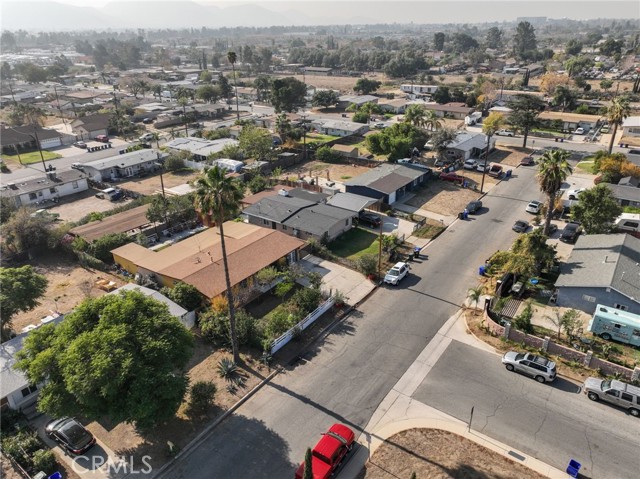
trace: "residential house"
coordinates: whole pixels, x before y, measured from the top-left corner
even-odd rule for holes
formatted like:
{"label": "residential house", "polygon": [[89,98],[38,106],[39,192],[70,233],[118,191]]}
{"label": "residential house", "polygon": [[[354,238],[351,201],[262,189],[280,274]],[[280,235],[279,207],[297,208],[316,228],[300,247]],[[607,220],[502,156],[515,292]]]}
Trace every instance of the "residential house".
{"label": "residential house", "polygon": [[92,139],[100,135],[108,135],[109,124],[111,116],[110,114],[95,114],[93,115],[89,115],[76,119],[71,123],[72,131],[76,135],[80,137],[80,139],[87,140]]}
{"label": "residential house", "polygon": [[282,192],[288,192],[294,189],[294,187],[280,184],[273,186],[273,187],[245,197],[241,201],[241,206],[244,208],[255,204],[265,198],[273,196]]}
{"label": "residential house", "polygon": [[411,104],[410,100],[398,98],[396,99],[381,99],[378,103],[381,109],[385,112],[396,114],[402,114],[406,111],[407,106]]}
{"label": "residential house", "polygon": [[89,187],[87,179],[84,173],[74,170],[59,172],[50,171],[45,175],[25,180],[17,180],[14,182],[8,182],[0,186],[0,196],[10,198],[14,203],[16,207],[27,206],[36,206],[44,200],[56,200],[60,198],[87,190]]}
{"label": "residential house", "polygon": [[401,84],[401,90],[405,93],[409,93],[409,94],[426,96],[427,95],[431,96],[440,88],[436,85],[407,84]]}
{"label": "residential house", "polygon": [[557,299],[558,306],[577,309],[592,314],[595,310],[597,303],[640,315],[640,270],[638,265],[640,261],[640,239],[627,234],[597,234],[595,235],[584,235],[579,238],[567,261],[561,265],[561,272],[555,284],[558,290]]}
{"label": "residential house", "polygon": [[175,317],[188,329],[192,329],[195,324],[195,319],[196,315],[195,311],[188,311],[173,301],[157,291],[143,286],[132,283],[129,283],[109,293],[110,294],[119,294],[120,292],[131,291],[137,291],[162,303],[167,305],[168,308],[171,315]]}
{"label": "residential house", "polygon": [[202,138],[190,137],[184,137],[182,138],[176,138],[165,144],[168,149],[178,152],[181,151],[186,151],[192,154],[194,161],[205,161],[211,154],[215,154],[220,152],[228,145],[236,146],[240,144],[237,140],[230,138],[222,138],[215,140],[207,140]]}
{"label": "residential house", "polygon": [[198,103],[191,106],[191,111],[195,113],[197,119],[201,119],[218,118],[220,117],[231,108],[229,106],[222,103],[208,103],[202,104]]}
{"label": "residential house", "polygon": [[327,200],[328,205],[337,207],[354,212],[356,214],[358,214],[367,208],[378,202],[378,201],[372,198],[351,193],[346,193],[338,192]]}
{"label": "residential house", "polygon": [[359,158],[359,149],[351,145],[333,144],[331,150],[341,155],[346,158]]}
{"label": "residential house", "polygon": [[524,90],[509,90],[504,89],[500,90],[496,90],[495,94],[496,96],[494,103],[503,106],[517,99],[521,95],[527,95],[539,98],[539,99],[544,101],[545,97],[544,93]]}
{"label": "residential house", "polygon": [[[209,301],[226,293],[225,273],[221,254],[220,237],[217,229],[212,228],[158,251],[153,251],[132,242],[112,251],[114,261],[131,274],[153,275],[162,286],[172,287],[179,281],[194,285]],[[257,272],[282,260],[292,263],[299,259],[299,251],[305,246],[303,241],[278,231],[244,223],[228,221],[224,225],[225,241],[231,285],[236,290],[250,287]]]}
{"label": "residential house", "polygon": [[345,182],[346,192],[382,200],[383,203],[390,204],[394,203],[400,199],[409,191],[420,186],[426,181],[430,174],[430,171],[405,165],[385,163]]}
{"label": "residential house", "polygon": [[[482,158],[486,155],[487,141],[487,136],[482,133],[479,133],[467,131],[460,131],[454,141],[448,144],[445,154],[450,157],[461,158],[459,159],[466,160],[472,158]],[[495,148],[495,138],[492,136],[490,148],[490,151]]]}
{"label": "residential house", "polygon": [[53,129],[45,129],[39,126],[31,125],[30,126],[0,127],[0,145],[4,154],[15,154],[16,152],[33,151],[38,149],[38,141],[40,144],[40,149],[56,148],[62,145],[62,134]]}
{"label": "residential house", "polygon": [[368,131],[369,131],[369,126],[365,124],[348,121],[336,120],[325,120],[320,119],[312,121],[312,123],[321,133],[332,136],[344,137],[354,135],[362,135]]}
{"label": "residential house", "polygon": [[151,171],[155,171],[160,168],[159,162],[168,155],[159,152],[153,149],[145,149],[87,162],[82,165],[85,173],[94,181],[99,181],[110,182],[132,177]]}
{"label": "residential house", "polygon": [[133,236],[153,226],[152,223],[148,220],[146,215],[150,205],[146,204],[126,211],[109,216],[100,220],[94,221],[72,228],[68,233],[75,237],[79,237],[90,243],[108,234],[125,233]]}
{"label": "residential house", "polygon": [[640,116],[631,116],[624,119],[622,126],[622,136],[640,137]]}
{"label": "residential house", "polygon": [[74,102],[77,106],[81,106],[94,103],[99,104],[103,104],[113,100],[112,94],[103,90],[77,90],[73,91],[65,92],[60,95],[60,99],[65,99]]}
{"label": "residential house", "polygon": [[473,112],[475,108],[470,108],[463,103],[455,102],[451,102],[446,104],[430,103],[424,104],[424,108],[435,112],[438,117],[450,118],[462,120]]}
{"label": "residential house", "polygon": [[345,109],[352,105],[359,107],[367,103],[372,103],[377,104],[379,100],[379,97],[371,95],[341,95],[339,99],[337,106],[338,108]]}
{"label": "residential house", "polygon": [[600,116],[565,112],[543,111],[538,116],[538,118],[541,122],[549,124],[556,122],[562,122],[562,130],[571,132],[575,130],[576,128],[581,127],[588,131],[594,129],[600,124],[601,118]]}
{"label": "residential house", "polygon": [[257,91],[255,88],[245,87],[238,87],[237,90],[238,98],[242,100],[253,101],[257,101],[258,97]]}
{"label": "residential house", "polygon": [[352,220],[354,216],[354,212],[323,204],[319,204],[315,201],[298,197],[291,196],[288,191],[282,190],[278,194],[264,198],[258,202],[244,209],[243,213],[248,219],[249,224],[257,225],[284,233],[305,240],[312,238],[319,240],[324,239],[328,241],[332,241],[353,227]]}
{"label": "residential house", "polygon": [[628,180],[621,184],[616,185],[610,184],[606,184],[612,192],[614,198],[622,207],[629,206],[636,207],[640,207],[640,188],[633,186],[633,180]]}

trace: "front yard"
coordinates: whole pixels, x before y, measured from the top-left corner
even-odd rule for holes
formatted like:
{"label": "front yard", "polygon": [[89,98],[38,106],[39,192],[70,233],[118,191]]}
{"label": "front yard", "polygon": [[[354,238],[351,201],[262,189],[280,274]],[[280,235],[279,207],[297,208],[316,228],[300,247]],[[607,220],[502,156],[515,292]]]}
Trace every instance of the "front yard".
{"label": "front yard", "polygon": [[329,250],[338,256],[344,258],[354,261],[363,255],[370,254],[378,255],[379,251],[379,235],[372,231],[367,231],[366,229],[358,227],[359,228],[353,228],[342,235],[337,239],[328,245]]}
{"label": "front yard", "polygon": [[[10,164],[21,165],[27,165],[42,162],[42,158],[39,151],[33,151],[35,152],[20,153],[19,155],[15,154],[9,155],[3,155],[3,159]],[[46,150],[42,150],[42,155],[45,161],[54,160],[62,157],[60,154],[51,152]]]}

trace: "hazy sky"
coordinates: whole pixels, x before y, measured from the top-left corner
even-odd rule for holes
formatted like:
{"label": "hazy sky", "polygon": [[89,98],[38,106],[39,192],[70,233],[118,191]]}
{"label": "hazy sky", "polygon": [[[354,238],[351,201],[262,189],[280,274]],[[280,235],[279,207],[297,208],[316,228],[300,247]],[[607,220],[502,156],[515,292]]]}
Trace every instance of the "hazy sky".
{"label": "hazy sky", "polygon": [[[342,18],[361,18],[379,23],[475,23],[510,20],[525,16],[545,16],[551,18],[568,18],[578,20],[593,18],[603,18],[636,19],[640,18],[640,1],[636,0],[449,0],[297,0],[293,1],[255,0],[193,0],[197,3],[214,5],[220,7],[234,5],[258,4],[276,12],[295,10],[320,19],[335,18],[337,14]],[[101,8],[110,3],[126,3],[128,0],[50,0],[54,2],[89,7]],[[175,3],[182,0],[135,0],[139,2],[154,2],[171,1]],[[22,4],[32,1],[51,1],[49,0],[21,0]],[[411,4],[415,5],[413,12]]]}

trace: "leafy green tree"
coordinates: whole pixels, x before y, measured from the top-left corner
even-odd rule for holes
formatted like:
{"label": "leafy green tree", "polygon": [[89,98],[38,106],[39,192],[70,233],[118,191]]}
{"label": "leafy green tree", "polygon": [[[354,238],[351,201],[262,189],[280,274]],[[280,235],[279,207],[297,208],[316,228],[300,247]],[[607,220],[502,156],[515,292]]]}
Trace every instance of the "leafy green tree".
{"label": "leafy green tree", "polygon": [[259,174],[253,177],[248,183],[248,186],[253,195],[266,189],[267,181],[265,177]]}
{"label": "leafy green tree", "polygon": [[217,389],[215,383],[208,381],[196,381],[189,389],[189,394],[190,392],[188,410],[191,415],[196,414],[203,414],[212,406]]}
{"label": "leafy green tree", "polygon": [[572,169],[568,162],[570,154],[567,150],[549,150],[544,152],[539,162],[537,178],[541,192],[547,195],[548,199],[544,230],[544,234],[548,235],[550,225],[555,205],[557,194],[562,184],[572,172]]}
{"label": "leafy green tree", "polygon": [[379,89],[381,85],[380,81],[363,78],[359,78],[356,82],[355,86],[354,86],[353,90],[357,93],[365,95],[372,93]]}
{"label": "leafy green tree", "polygon": [[307,448],[305,455],[304,466],[303,479],[314,479],[314,476],[312,466],[313,462],[312,461],[312,452],[311,448]]}
{"label": "leafy green tree", "polygon": [[46,250],[51,236],[51,226],[56,219],[51,215],[42,215],[30,216],[33,210],[23,207],[15,211],[3,226],[2,231],[2,235],[4,244],[10,252],[15,253],[29,252],[29,253],[41,250]]}
{"label": "leafy green tree", "polygon": [[599,84],[601,89],[605,91],[605,92],[612,88],[614,83],[613,80],[609,79],[602,79]]}
{"label": "leafy green tree", "polygon": [[509,106],[513,111],[509,118],[509,123],[523,132],[523,148],[526,148],[527,141],[530,130],[539,124],[538,115],[545,107],[544,101],[537,97],[530,95],[521,94],[516,96]]}
{"label": "leafy green tree", "polygon": [[426,110],[423,105],[417,104],[412,104],[407,107],[405,111],[404,117],[404,121],[418,128],[424,128],[426,125]]}
{"label": "leafy green tree", "polygon": [[233,91],[233,89],[230,84],[227,78],[221,73],[220,73],[218,77],[218,84],[221,93],[221,97],[227,99],[227,100],[231,98]]}
{"label": "leafy green tree", "polygon": [[553,105],[561,107],[563,113],[566,109],[573,109],[575,105],[577,97],[576,93],[566,85],[558,85],[555,90],[552,101]]}
{"label": "leafy green tree", "polygon": [[207,70],[205,70],[201,72],[199,79],[202,83],[208,84],[212,82],[213,78],[213,76],[211,72]]}
{"label": "leafy green tree", "polygon": [[491,27],[486,34],[486,41],[487,47],[493,49],[497,49],[501,47],[502,43],[503,32],[500,28],[496,27]]}
{"label": "leafy green tree", "polygon": [[445,127],[438,130],[431,134],[430,141],[433,145],[433,149],[437,154],[438,158],[442,158],[450,143],[451,143],[457,138],[458,132],[454,129],[447,127]]}
{"label": "leafy green tree", "polygon": [[0,197],[0,224],[5,225],[12,216],[17,210],[14,202],[10,198],[6,197]]}
{"label": "leafy green tree", "polygon": [[32,266],[27,266],[16,268],[0,268],[0,314],[2,319],[1,336],[2,341],[9,339],[12,329],[12,317],[16,314],[20,312],[30,311],[40,304],[38,300],[45,294],[48,283],[46,277],[37,273]]}
{"label": "leafy green tree", "polygon": [[343,157],[341,154],[333,150],[328,145],[323,145],[316,150],[316,160],[327,163],[337,163],[342,161]]}
{"label": "leafy green tree", "polygon": [[612,125],[613,129],[608,149],[609,156],[611,155],[618,127],[622,125],[623,122],[631,113],[628,97],[617,96],[612,100],[611,104],[607,109],[606,115],[610,126]]}
{"label": "leafy green tree", "polygon": [[444,86],[439,86],[435,93],[433,95],[433,100],[440,104],[444,104],[450,102],[451,100],[450,92],[448,87]]}
{"label": "leafy green tree", "polygon": [[179,154],[171,154],[165,161],[163,167],[168,172],[173,172],[182,170],[186,168],[184,156]]}
{"label": "leafy green tree", "polygon": [[204,215],[211,214],[218,228],[222,253],[230,327],[231,344],[234,362],[238,363],[240,359],[236,329],[235,310],[232,287],[230,277],[224,230],[224,221],[235,216],[239,210],[240,202],[243,196],[242,190],[237,181],[226,175],[226,172],[216,165],[196,180],[195,206]]}
{"label": "leafy green tree", "polygon": [[167,213],[168,209],[167,206],[166,199],[159,195],[154,195],[154,196],[148,208],[146,213],[146,217],[149,221],[154,223],[155,230],[157,237],[159,234],[157,228],[157,223],[161,223],[167,221]]}
{"label": "leafy green tree", "polygon": [[106,263],[113,263],[113,257],[111,253],[112,250],[129,243],[133,241],[133,238],[129,237],[126,233],[112,233],[105,235],[91,243],[89,250],[89,254]]}
{"label": "leafy green tree", "polygon": [[565,53],[568,55],[578,55],[582,50],[583,45],[581,44],[583,43],[576,39],[572,39],[567,42],[567,43],[565,47]]}
{"label": "leafy green tree", "polygon": [[188,378],[184,371],[193,349],[193,338],[180,322],[170,314],[167,305],[136,291],[129,291],[114,295],[108,295],[84,301],[58,325],[45,325],[32,332],[26,339],[16,367],[25,373],[31,384],[44,384],[40,391],[38,406],[40,410],[55,417],[80,414],[91,420],[107,418],[115,423],[123,422],[132,423],[143,431],[174,416],[187,391]]}
{"label": "leafy green tree", "polygon": [[444,48],[445,38],[445,34],[442,32],[436,32],[434,35],[434,49],[437,51],[442,51]]}
{"label": "leafy green tree", "polygon": [[624,40],[617,40],[613,37],[609,37],[598,47],[601,53],[607,56],[612,56],[616,54],[620,54],[624,46]]}
{"label": "leafy green tree", "polygon": [[271,103],[278,114],[283,111],[288,112],[293,112],[298,110],[298,108],[303,107],[306,103],[306,99],[307,87],[304,83],[292,77],[273,80],[271,92]]}
{"label": "leafy green tree", "polygon": [[335,106],[339,101],[339,97],[338,92],[331,90],[321,90],[316,92],[313,96],[312,101],[313,106],[326,108],[331,106]]}
{"label": "leafy green tree", "polygon": [[434,110],[428,110],[425,112],[424,123],[424,127],[430,131],[434,131],[442,127],[442,122]]}
{"label": "leafy green tree", "polygon": [[537,42],[534,28],[528,21],[521,21],[516,28],[516,33],[514,39],[514,52],[519,58],[526,59],[530,58],[537,48]]}
{"label": "leafy green tree", "polygon": [[222,93],[220,87],[213,85],[207,84],[201,86],[197,88],[196,93],[196,98],[197,98],[209,103],[214,103],[220,99]]}
{"label": "leafy green tree", "polygon": [[398,123],[378,133],[367,136],[366,141],[367,148],[374,154],[383,155],[388,155],[388,160],[392,161],[410,156],[410,152],[413,147],[421,147],[426,142],[426,135],[423,131],[408,123]]}
{"label": "leafy green tree", "polygon": [[578,203],[571,208],[572,219],[579,221],[587,234],[599,234],[611,232],[614,220],[622,213],[622,208],[616,201],[610,188],[605,184],[600,184],[581,193]]}
{"label": "leafy green tree", "polygon": [[195,286],[181,281],[179,281],[172,288],[166,287],[162,288],[160,292],[174,302],[188,311],[193,311],[199,308],[202,304],[202,295]]}
{"label": "leafy green tree", "polygon": [[271,78],[265,75],[259,75],[254,81],[254,86],[256,90],[258,101],[265,101],[269,99],[269,95],[271,86]]}
{"label": "leafy green tree", "polygon": [[273,156],[273,139],[270,133],[265,129],[250,125],[248,125],[243,127],[238,139],[240,148],[245,154],[246,158],[253,158],[257,160],[270,160]]}

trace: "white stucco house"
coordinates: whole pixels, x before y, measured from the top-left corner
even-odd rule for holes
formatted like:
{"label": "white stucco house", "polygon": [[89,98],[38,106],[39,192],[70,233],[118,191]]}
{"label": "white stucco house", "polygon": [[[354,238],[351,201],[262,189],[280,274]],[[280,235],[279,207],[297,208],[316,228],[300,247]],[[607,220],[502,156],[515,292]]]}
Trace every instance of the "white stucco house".
{"label": "white stucco house", "polygon": [[49,172],[45,175],[22,181],[9,182],[5,183],[0,186],[0,196],[4,197],[11,198],[16,207],[27,206],[35,206],[40,202],[44,200],[58,199],[70,195],[86,191],[89,187],[86,175],[84,173],[74,170],[59,172],[53,171]]}

